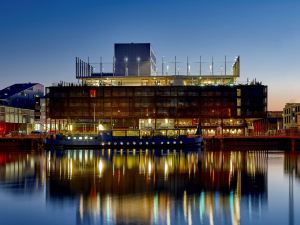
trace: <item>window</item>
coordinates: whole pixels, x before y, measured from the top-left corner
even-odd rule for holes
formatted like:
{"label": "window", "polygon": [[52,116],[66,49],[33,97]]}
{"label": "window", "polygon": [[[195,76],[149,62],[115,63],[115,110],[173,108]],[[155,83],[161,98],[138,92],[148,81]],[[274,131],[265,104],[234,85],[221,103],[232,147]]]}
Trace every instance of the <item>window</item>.
{"label": "window", "polygon": [[237,108],[237,116],[241,116],[241,109],[239,108]]}
{"label": "window", "polygon": [[241,99],[239,98],[237,98],[237,106],[240,107],[241,105]]}
{"label": "window", "polygon": [[241,89],[239,87],[237,90],[237,97],[240,97],[241,95]]}

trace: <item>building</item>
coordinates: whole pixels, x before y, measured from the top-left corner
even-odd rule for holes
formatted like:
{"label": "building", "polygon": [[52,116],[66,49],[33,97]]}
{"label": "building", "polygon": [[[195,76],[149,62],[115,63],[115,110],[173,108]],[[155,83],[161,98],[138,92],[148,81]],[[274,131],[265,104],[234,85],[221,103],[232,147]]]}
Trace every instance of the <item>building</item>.
{"label": "building", "polygon": [[18,133],[27,134],[34,130],[38,129],[41,125],[39,114],[39,98],[44,95],[44,86],[38,83],[21,83],[12,85],[0,91],[0,135],[6,135],[9,133]]}
{"label": "building", "polygon": [[2,136],[6,135],[10,133],[13,135],[22,134],[29,134],[33,129],[34,131],[34,110],[19,108],[7,106],[0,106],[0,136]]}
{"label": "building", "polygon": [[36,104],[36,97],[40,97],[44,95],[44,87],[42,84],[36,83],[18,83],[20,84],[15,84],[0,90],[0,99],[3,105],[11,106],[12,107],[28,109],[33,109],[34,111]]}
{"label": "building", "polygon": [[266,116],[267,117],[256,120],[253,122],[254,130],[254,134],[257,135],[272,135],[281,134],[283,131],[283,116],[282,118],[283,111],[268,111]]}
{"label": "building", "polygon": [[283,126],[285,130],[294,130],[300,128],[300,120],[299,122],[300,116],[300,103],[286,103],[286,104],[283,110]]}
{"label": "building", "polygon": [[158,75],[154,76],[144,75],[112,76],[95,73],[90,64],[76,58],[76,76],[81,82],[77,84],[70,84],[62,83],[46,88],[46,111],[47,129],[52,132],[62,132],[95,133],[99,130],[108,129],[139,129],[142,134],[150,134],[153,130],[164,135],[173,132],[168,129],[177,129],[182,134],[195,132],[197,125],[201,124],[205,135],[244,135],[253,134],[253,121],[266,117],[267,109],[267,86],[255,81],[249,84],[238,84],[240,58],[236,57],[232,67],[232,74],[220,75]]}

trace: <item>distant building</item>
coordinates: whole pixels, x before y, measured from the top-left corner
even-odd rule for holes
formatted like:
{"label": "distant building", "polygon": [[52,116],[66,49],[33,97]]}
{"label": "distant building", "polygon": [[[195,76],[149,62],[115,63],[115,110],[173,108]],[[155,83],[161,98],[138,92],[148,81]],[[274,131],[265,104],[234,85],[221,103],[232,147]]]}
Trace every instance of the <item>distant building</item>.
{"label": "distant building", "polygon": [[40,113],[39,98],[44,95],[44,86],[38,83],[22,83],[9,86],[0,91],[0,135],[5,135],[12,132],[19,133],[27,134],[41,126],[40,119]]}
{"label": "distant building", "polygon": [[282,132],[283,126],[283,118],[282,116],[283,112],[281,111],[268,111],[266,116],[267,117],[256,120],[253,122],[254,132],[255,135],[274,135]]}
{"label": "distant building", "polygon": [[4,105],[5,105],[18,108],[31,109],[35,110],[36,101],[36,97],[40,97],[44,95],[44,87],[42,84],[36,83],[18,83],[20,84],[15,84],[0,90],[0,100],[3,106]]}
{"label": "distant building", "polygon": [[283,125],[284,129],[288,130],[289,129],[296,129],[300,128],[300,120],[299,122],[300,114],[300,103],[287,103],[284,108],[283,111]]}
{"label": "distant building", "polygon": [[156,74],[156,58],[153,51],[150,43],[117,43],[114,45],[115,67],[115,76],[150,76]]}
{"label": "distant building", "polygon": [[18,108],[14,107],[6,106],[1,105],[3,106],[0,106],[0,136],[2,136],[13,132],[17,135],[18,134],[29,134],[34,128],[34,110]]}

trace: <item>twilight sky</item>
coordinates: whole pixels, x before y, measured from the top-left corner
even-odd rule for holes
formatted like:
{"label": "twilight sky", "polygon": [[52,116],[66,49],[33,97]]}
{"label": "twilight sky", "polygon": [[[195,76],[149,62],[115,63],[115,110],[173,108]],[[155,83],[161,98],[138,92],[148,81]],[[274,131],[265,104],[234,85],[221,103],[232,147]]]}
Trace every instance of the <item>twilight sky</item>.
{"label": "twilight sky", "polygon": [[[113,55],[113,44],[117,42],[149,42],[153,45],[158,61],[158,69],[162,68],[160,62],[163,55],[166,61],[173,61],[175,54],[181,63],[180,70],[185,71],[186,56],[190,58],[192,70],[197,71],[198,66],[194,62],[199,61],[200,54],[204,61],[208,61],[213,55],[216,65],[223,60],[225,55],[231,61],[236,55],[241,55],[241,83],[255,78],[268,86],[269,104],[269,110],[281,110],[286,102],[300,102],[300,0],[229,0],[225,1],[207,0],[77,0],[1,0],[0,7],[0,88],[19,82],[39,82],[47,86],[59,81],[75,81],[75,55],[85,59],[89,56],[91,61],[98,61],[101,55],[104,62],[110,62]],[[106,63],[103,70],[111,70]]]}

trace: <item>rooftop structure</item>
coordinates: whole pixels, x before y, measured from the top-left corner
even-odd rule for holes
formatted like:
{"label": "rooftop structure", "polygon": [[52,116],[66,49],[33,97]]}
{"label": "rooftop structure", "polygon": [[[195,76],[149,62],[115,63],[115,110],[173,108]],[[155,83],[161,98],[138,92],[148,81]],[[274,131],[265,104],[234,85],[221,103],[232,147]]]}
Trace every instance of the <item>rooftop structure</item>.
{"label": "rooftop structure", "polygon": [[[225,58],[224,63],[220,64],[221,71],[217,71],[214,67],[215,63],[212,58],[210,62],[202,61],[201,56],[197,63],[200,70],[192,72],[191,67],[192,62],[190,62],[188,56],[185,67],[175,58],[170,62],[165,61],[164,57],[162,58],[161,65],[161,71],[158,73],[157,65],[157,61],[150,44],[148,43],[127,43],[125,44],[115,44],[114,57],[111,63],[103,62],[101,57],[100,62],[90,62],[90,60],[85,61],[77,57],[76,58],[76,78],[86,85],[99,86],[105,85],[112,86],[175,86],[220,85],[232,85],[236,83],[240,75],[240,56],[236,57],[233,62],[229,61]],[[111,68],[110,72],[106,69],[104,73],[104,65]],[[228,63],[233,63],[230,69]],[[205,65],[209,70],[205,69]],[[172,64],[172,69],[169,68]]]}

